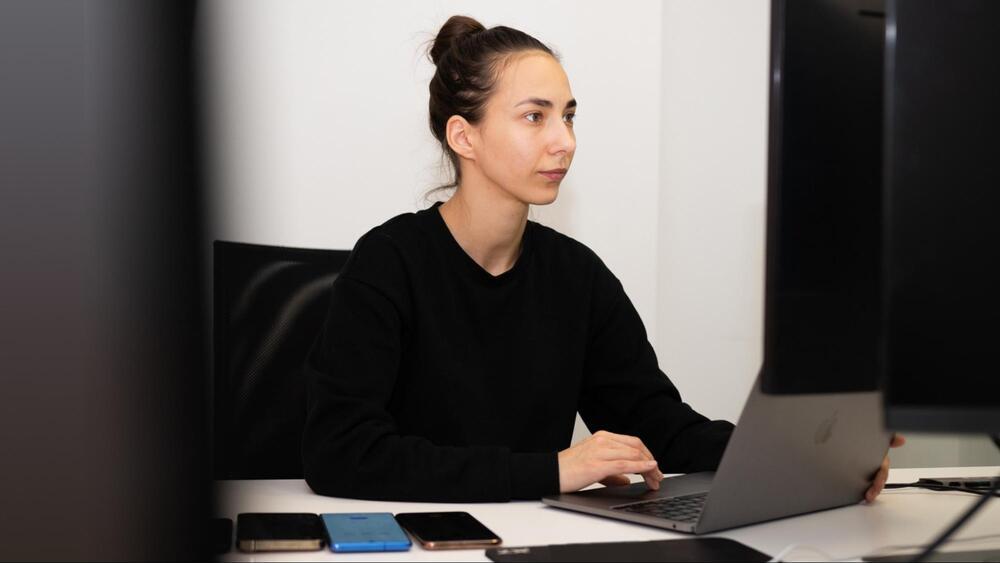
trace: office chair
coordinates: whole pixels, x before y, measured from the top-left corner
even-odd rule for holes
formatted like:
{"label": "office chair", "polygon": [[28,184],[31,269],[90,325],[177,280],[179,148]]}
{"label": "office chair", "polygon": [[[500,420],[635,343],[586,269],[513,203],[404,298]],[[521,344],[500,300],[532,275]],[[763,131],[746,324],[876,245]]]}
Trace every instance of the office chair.
{"label": "office chair", "polygon": [[327,311],[331,285],[348,258],[350,251],[301,249],[214,241],[214,420],[213,443],[214,473],[216,479],[270,479],[302,477],[301,437],[306,415],[305,383],[302,368],[308,352],[321,330]]}

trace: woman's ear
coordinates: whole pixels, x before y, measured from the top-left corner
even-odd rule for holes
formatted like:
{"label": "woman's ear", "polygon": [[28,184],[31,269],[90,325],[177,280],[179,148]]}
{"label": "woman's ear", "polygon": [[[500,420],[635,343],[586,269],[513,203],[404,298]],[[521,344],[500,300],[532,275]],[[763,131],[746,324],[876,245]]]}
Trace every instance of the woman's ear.
{"label": "woman's ear", "polygon": [[471,160],[475,160],[474,145],[475,135],[475,131],[470,123],[464,118],[457,115],[451,116],[446,124],[446,137],[448,144],[453,151],[460,157]]}

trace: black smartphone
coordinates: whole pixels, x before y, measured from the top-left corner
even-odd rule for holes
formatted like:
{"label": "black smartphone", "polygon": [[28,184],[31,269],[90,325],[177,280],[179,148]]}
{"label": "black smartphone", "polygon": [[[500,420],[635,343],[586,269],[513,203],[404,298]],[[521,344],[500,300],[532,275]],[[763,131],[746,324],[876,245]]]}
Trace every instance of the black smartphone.
{"label": "black smartphone", "polygon": [[237,546],[242,551],[250,552],[273,551],[309,551],[322,549],[325,542],[325,530],[321,519],[317,514],[299,513],[240,513],[237,518]]}
{"label": "black smartphone", "polygon": [[426,549],[454,549],[490,547],[500,545],[501,539],[485,526],[467,512],[434,512],[430,513],[400,513],[395,516],[398,523],[404,528]]}

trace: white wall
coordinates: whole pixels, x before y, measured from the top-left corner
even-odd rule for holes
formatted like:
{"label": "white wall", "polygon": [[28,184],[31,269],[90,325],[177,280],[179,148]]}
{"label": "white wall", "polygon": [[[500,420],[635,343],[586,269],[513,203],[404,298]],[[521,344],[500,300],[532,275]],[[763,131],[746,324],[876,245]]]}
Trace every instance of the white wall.
{"label": "white wall", "polygon": [[[554,205],[534,209],[532,217],[590,245],[618,275],[644,321],[663,368],[694,407],[710,417],[736,420],[761,361],[769,24],[770,0],[633,0],[626,2],[509,0],[505,2],[442,0],[373,0],[349,3],[323,0],[211,0],[202,4],[210,157],[209,162],[215,218],[209,238],[303,247],[350,248],[361,234],[396,214],[425,207],[423,192],[442,181],[440,152],[427,127],[427,85],[434,69],[421,50],[451,14],[468,14],[489,26],[504,24],[529,32],[560,52],[579,106],[577,125],[578,155]],[[981,462],[991,455],[980,441],[917,437],[896,465],[943,465]],[[577,439],[587,434],[578,424]]]}
{"label": "white wall", "polygon": [[711,418],[737,419],[762,362],[763,297],[770,2],[766,0],[666,0],[662,16],[662,124],[660,212],[658,226],[658,338],[655,342],[662,368],[673,378],[693,406]]}

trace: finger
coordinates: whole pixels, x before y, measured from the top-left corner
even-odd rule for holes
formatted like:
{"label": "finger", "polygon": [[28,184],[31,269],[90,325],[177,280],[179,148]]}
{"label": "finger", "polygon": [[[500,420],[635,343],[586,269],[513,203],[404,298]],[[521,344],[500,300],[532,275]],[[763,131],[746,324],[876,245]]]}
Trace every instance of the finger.
{"label": "finger", "polygon": [[601,484],[608,487],[621,486],[629,485],[631,481],[627,476],[622,474],[612,475],[605,478],[600,481]]}
{"label": "finger", "polygon": [[871,486],[866,494],[866,499],[870,502],[874,501],[876,497],[880,495],[885,486],[888,477],[889,469],[888,461],[885,460],[874,478]]}
{"label": "finger", "polygon": [[[597,458],[609,461],[617,461],[621,460],[634,461],[647,461],[655,464],[655,460],[650,459],[646,452],[640,450],[630,446],[622,442],[614,441],[612,446],[603,446],[597,453]],[[663,479],[662,474],[654,465],[652,470],[648,470],[639,472],[643,478],[648,488],[655,490],[659,490],[659,481]]]}
{"label": "finger", "polygon": [[890,447],[893,448],[899,447],[905,445],[906,441],[904,436],[898,434],[894,434],[892,438],[890,443]]}
{"label": "finger", "polygon": [[[655,457],[642,441],[638,437],[626,435],[610,433],[606,435],[611,439],[626,446],[638,449],[644,453],[647,459],[651,460],[655,460]],[[655,474],[658,480],[662,480],[663,475],[657,466]]]}
{"label": "finger", "polygon": [[882,480],[882,476],[881,471],[876,476],[869,488],[866,492],[865,498],[869,503],[873,502],[880,493],[882,488],[882,483],[885,483]]}
{"label": "finger", "polygon": [[655,468],[655,461],[651,460],[638,461],[622,460],[604,461],[603,472],[605,477],[612,475],[633,473],[640,474],[647,472]]}
{"label": "finger", "polygon": [[875,496],[879,496],[885,487],[888,473],[886,472],[885,474],[880,476],[880,477],[876,482],[874,486],[875,490]]}
{"label": "finger", "polygon": [[888,479],[890,466],[887,458],[883,463],[883,467],[880,470],[876,479],[877,491],[879,494],[884,488]]}
{"label": "finger", "polygon": [[876,480],[880,479],[883,484],[886,482],[889,474],[890,465],[890,461],[887,455],[883,461],[879,469]]}
{"label": "finger", "polygon": [[[643,459],[656,461],[652,454],[639,438],[632,436],[617,434],[605,431],[600,431],[594,435],[600,440],[606,442],[610,442],[618,446],[641,452]],[[654,490],[658,490],[658,484],[664,477],[657,465],[652,471],[643,473],[643,477],[649,487]],[[627,455],[623,456],[627,459],[635,459],[630,451]],[[608,448],[613,451],[616,448]]]}
{"label": "finger", "polygon": [[659,477],[659,473],[656,469],[643,473],[642,476],[648,488],[652,490],[659,490],[661,477]]}
{"label": "finger", "polygon": [[[636,439],[641,448],[648,457],[648,459],[656,461],[655,457],[645,445],[642,441],[637,438]],[[663,473],[661,472],[657,463],[654,469],[651,473],[657,481],[657,482],[663,479],[664,477]]]}

